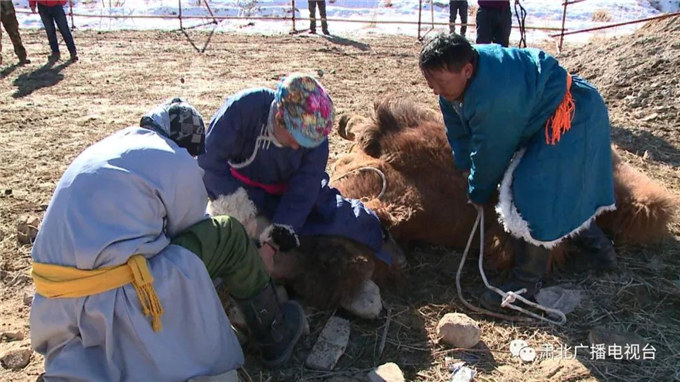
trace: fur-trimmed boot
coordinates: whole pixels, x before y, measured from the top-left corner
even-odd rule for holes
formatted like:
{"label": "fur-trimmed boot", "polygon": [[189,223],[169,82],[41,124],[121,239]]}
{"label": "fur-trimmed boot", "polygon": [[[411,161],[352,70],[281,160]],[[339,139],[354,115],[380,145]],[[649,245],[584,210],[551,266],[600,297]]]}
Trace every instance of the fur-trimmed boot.
{"label": "fur-trimmed boot", "polygon": [[595,222],[592,222],[589,227],[574,237],[572,241],[586,257],[587,262],[593,269],[606,271],[616,269],[618,265],[616,253],[611,241]]}
{"label": "fur-trimmed boot", "polygon": [[[515,265],[508,279],[498,288],[505,292],[512,291],[516,291],[525,288],[526,292],[521,294],[525,299],[532,300],[541,288],[544,277],[547,271],[548,262],[550,254],[550,250],[540,246],[535,246],[520,239],[515,239]],[[491,290],[486,290],[480,298],[481,305],[490,310],[499,310],[502,300],[499,294]]]}
{"label": "fur-trimmed boot", "polygon": [[298,303],[291,301],[279,304],[274,286],[270,281],[264,288],[253,297],[243,300],[235,299],[243,312],[246,321],[262,357],[262,363],[267,367],[277,367],[283,365],[289,358],[304,329],[306,319],[302,308]]}

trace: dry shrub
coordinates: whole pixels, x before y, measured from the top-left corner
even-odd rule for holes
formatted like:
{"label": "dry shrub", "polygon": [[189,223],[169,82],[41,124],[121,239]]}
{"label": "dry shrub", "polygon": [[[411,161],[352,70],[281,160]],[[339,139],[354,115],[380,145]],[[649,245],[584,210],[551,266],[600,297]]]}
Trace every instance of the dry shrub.
{"label": "dry shrub", "polygon": [[591,17],[592,21],[597,22],[609,22],[612,20],[611,16],[608,12],[607,10],[601,9],[600,10],[596,10],[592,15]]}
{"label": "dry shrub", "polygon": [[468,7],[468,12],[469,16],[474,17],[472,18],[476,17],[476,14],[478,9],[478,5],[474,4],[469,4]]}

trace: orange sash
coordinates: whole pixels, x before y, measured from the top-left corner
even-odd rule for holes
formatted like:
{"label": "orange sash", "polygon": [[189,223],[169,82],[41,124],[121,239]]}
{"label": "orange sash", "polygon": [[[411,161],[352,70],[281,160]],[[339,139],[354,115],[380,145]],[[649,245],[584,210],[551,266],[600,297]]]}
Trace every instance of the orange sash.
{"label": "orange sash", "polygon": [[559,142],[561,135],[567,132],[571,127],[571,123],[575,113],[575,104],[570,90],[572,83],[572,77],[568,72],[566,84],[567,90],[562,102],[558,106],[554,113],[548,120],[546,123],[545,130],[546,143],[553,145]]}

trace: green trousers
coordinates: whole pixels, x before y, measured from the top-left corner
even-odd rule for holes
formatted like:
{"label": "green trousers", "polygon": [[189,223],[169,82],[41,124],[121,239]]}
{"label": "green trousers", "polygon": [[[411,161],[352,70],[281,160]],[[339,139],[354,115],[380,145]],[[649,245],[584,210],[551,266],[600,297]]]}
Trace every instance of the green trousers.
{"label": "green trousers", "polygon": [[253,241],[249,237],[241,223],[234,219],[227,216],[217,216],[202,221],[192,226],[173,239],[171,244],[179,245],[196,254],[204,263],[211,278],[221,278],[231,295],[238,299],[246,299],[253,296],[260,291],[269,283],[270,277]]}

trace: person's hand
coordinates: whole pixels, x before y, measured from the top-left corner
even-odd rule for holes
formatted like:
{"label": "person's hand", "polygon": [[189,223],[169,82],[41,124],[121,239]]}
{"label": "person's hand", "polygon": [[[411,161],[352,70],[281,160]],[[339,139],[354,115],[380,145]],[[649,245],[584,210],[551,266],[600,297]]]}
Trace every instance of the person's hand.
{"label": "person's hand", "polygon": [[[474,202],[470,200],[469,195],[467,196],[468,198],[467,203],[471,205],[477,210],[478,210],[483,206]],[[463,171],[462,174],[464,177],[464,179],[468,179],[470,173],[469,169],[468,171]]]}
{"label": "person's hand", "polygon": [[36,11],[36,5],[30,5],[30,8],[33,14],[34,13],[35,15]]}
{"label": "person's hand", "polygon": [[270,275],[274,273],[274,255],[278,252],[272,245],[268,243],[264,243],[258,250],[260,256],[264,263],[265,267],[267,271]]}

